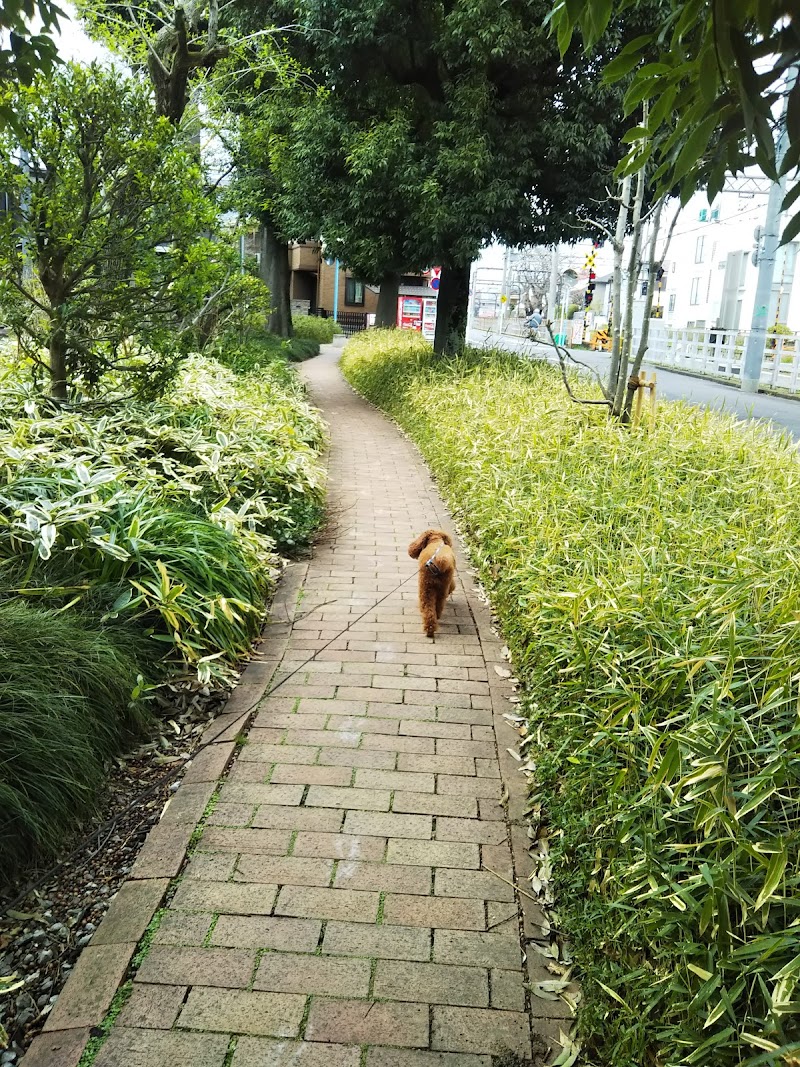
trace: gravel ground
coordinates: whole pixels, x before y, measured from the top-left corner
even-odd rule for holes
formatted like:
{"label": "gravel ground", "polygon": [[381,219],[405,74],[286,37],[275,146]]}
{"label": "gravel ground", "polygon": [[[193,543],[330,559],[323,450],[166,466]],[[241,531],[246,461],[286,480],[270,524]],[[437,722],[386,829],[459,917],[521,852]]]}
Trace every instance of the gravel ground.
{"label": "gravel ground", "polygon": [[[0,888],[0,1067],[15,1065],[42,1027],[81,950],[89,941],[131,867],[150,827],[156,822],[171,792],[178,788],[179,777],[163,780],[169,770],[185,764],[196,748],[205,725],[221,710],[227,693],[178,682],[163,688],[158,726],[152,739],[138,750],[120,759],[109,769],[109,778],[96,819],[67,844],[63,860],[54,868],[28,870],[17,884]],[[151,787],[153,792],[127,811],[128,807]],[[11,979],[10,988],[3,994],[3,978]]]}

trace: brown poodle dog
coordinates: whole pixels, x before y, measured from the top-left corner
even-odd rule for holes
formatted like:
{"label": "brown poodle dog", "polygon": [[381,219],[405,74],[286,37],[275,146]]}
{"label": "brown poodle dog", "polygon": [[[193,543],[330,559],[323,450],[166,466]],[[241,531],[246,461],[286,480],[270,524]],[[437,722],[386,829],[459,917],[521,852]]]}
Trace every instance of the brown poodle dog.
{"label": "brown poodle dog", "polygon": [[436,529],[427,529],[409,545],[408,552],[411,557],[419,560],[419,605],[424,631],[429,638],[433,638],[447,598],[455,589],[456,564],[450,536],[443,531]]}

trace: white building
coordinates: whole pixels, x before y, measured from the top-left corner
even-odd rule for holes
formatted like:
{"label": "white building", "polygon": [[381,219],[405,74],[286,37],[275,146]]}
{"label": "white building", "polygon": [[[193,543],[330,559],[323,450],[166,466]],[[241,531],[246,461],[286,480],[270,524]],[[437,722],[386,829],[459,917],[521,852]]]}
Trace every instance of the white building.
{"label": "white building", "polygon": [[[763,225],[766,209],[766,192],[731,192],[721,193],[710,206],[706,194],[696,194],[680,213],[665,261],[665,272],[653,302],[662,309],[661,320],[666,327],[721,328],[738,331],[748,331],[752,319],[758,269],[751,259],[757,246],[756,229]],[[794,330],[800,330],[800,279],[795,283],[798,243],[793,242],[778,249],[767,324],[781,323]],[[637,285],[636,320],[641,321],[646,284],[643,273]],[[661,231],[666,231],[668,219]],[[766,182],[760,184],[766,191]]]}

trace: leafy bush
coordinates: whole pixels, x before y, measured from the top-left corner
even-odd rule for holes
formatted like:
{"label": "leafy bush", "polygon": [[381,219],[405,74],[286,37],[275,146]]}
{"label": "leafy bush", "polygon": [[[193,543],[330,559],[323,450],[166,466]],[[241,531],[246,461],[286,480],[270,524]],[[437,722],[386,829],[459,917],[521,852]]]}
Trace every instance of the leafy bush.
{"label": "leafy bush", "polygon": [[239,374],[252,373],[267,368],[273,369],[278,365],[285,365],[285,361],[294,362],[302,362],[319,354],[319,344],[311,339],[295,338],[287,340],[265,332],[256,337],[250,337],[242,341],[238,341],[227,335],[215,353],[217,359]]}
{"label": "leafy bush", "polygon": [[558,926],[567,930],[582,973],[584,1000],[579,1022],[586,1062],[619,1067],[795,1063],[800,1049],[800,866],[800,731],[798,712],[800,514],[796,504],[800,467],[794,442],[728,416],[675,404],[661,406],[654,429],[626,430],[597,410],[569,404],[553,367],[503,354],[468,352],[456,360],[434,360],[425,343],[406,335],[370,333],[351,340],[343,360],[344,373],[359,390],[393,415],[421,446],[460,520],[527,689],[528,751],[536,769],[535,799],[549,824]]}
{"label": "leafy bush", "polygon": [[301,362],[318,355],[320,350],[320,343],[313,338],[300,336],[291,338],[288,342],[285,343],[287,347],[286,351],[287,357],[293,362]]}
{"label": "leafy bush", "polygon": [[314,316],[293,316],[292,323],[295,337],[311,339],[319,344],[332,343],[335,334],[340,330],[332,318],[322,318]]}
{"label": "leafy bush", "polygon": [[111,414],[47,410],[25,382],[8,377],[0,406],[0,558],[19,595],[80,598],[114,616],[135,617],[202,671],[223,674],[247,650],[258,629],[275,562],[274,549],[287,550],[308,540],[322,512],[322,478],[316,455],[322,438],[319,419],[306,403],[299,383],[282,360],[242,379],[213,361],[190,358],[172,395],[152,405],[125,404]]}
{"label": "leafy bush", "polygon": [[90,812],[104,777],[104,766],[147,721],[142,708],[132,701],[142,663],[150,680],[159,681],[163,666],[190,664],[202,679],[229,680],[261,628],[265,600],[279,561],[276,554],[308,541],[322,513],[321,422],[284,357],[274,351],[240,375],[210,359],[189,357],[169,395],[151,404],[122,399],[101,408],[66,409],[42,397],[18,365],[0,375],[0,859],[4,876],[35,855],[43,856],[63,843],[63,834]]}
{"label": "leafy bush", "polygon": [[[53,394],[65,398],[72,392],[94,395],[105,390],[109,377],[124,376],[129,386],[149,397],[157,395],[172,379],[194,333],[194,324],[213,292],[219,301],[232,281],[239,291],[239,274],[230,270],[231,245],[214,240],[218,211],[204,189],[204,180],[193,149],[165,118],[156,115],[149,90],[141,79],[125,76],[118,68],[66,63],[49,75],[36,78],[30,87],[11,82],[3,91],[16,116],[14,129],[0,129],[0,186],[18,207],[0,214],[0,314],[4,323],[13,327],[29,357],[50,376]],[[24,272],[20,248],[37,249]],[[37,162],[31,167],[19,166],[20,156]]]}
{"label": "leafy bush", "polygon": [[142,642],[135,634],[96,627],[75,615],[31,608],[17,601],[0,603],[0,833],[0,870],[5,878],[35,854],[51,853],[64,844],[64,835],[92,810],[105,773],[104,763],[119,752],[147,724],[147,713],[132,699],[137,686],[137,654],[143,657]]}

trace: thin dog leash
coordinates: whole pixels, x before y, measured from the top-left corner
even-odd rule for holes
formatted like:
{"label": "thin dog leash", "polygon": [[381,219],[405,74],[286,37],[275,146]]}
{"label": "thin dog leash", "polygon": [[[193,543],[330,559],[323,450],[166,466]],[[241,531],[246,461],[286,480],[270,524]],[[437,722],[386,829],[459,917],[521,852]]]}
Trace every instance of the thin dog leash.
{"label": "thin dog leash", "polygon": [[[89,843],[101,837],[106,830],[111,831],[118,821],[173,779],[178,777],[196,757],[226,732],[236,727],[250,716],[258,705],[293,677],[361,620],[414,578],[418,573],[417,569],[354,619],[349,621],[345,627],[310,656],[259,696],[230,722],[226,723],[211,737],[197,747],[188,761],[172,768],[150,785],[123,809],[104,822],[88,835],[66,856],[53,865],[38,878],[26,886],[0,913],[2,915],[16,908],[31,892],[47,882],[55,872],[81,854]],[[81,867],[85,866],[100,850],[101,845],[93,852],[85,854]],[[293,630],[294,618],[290,624],[290,634]]]}

